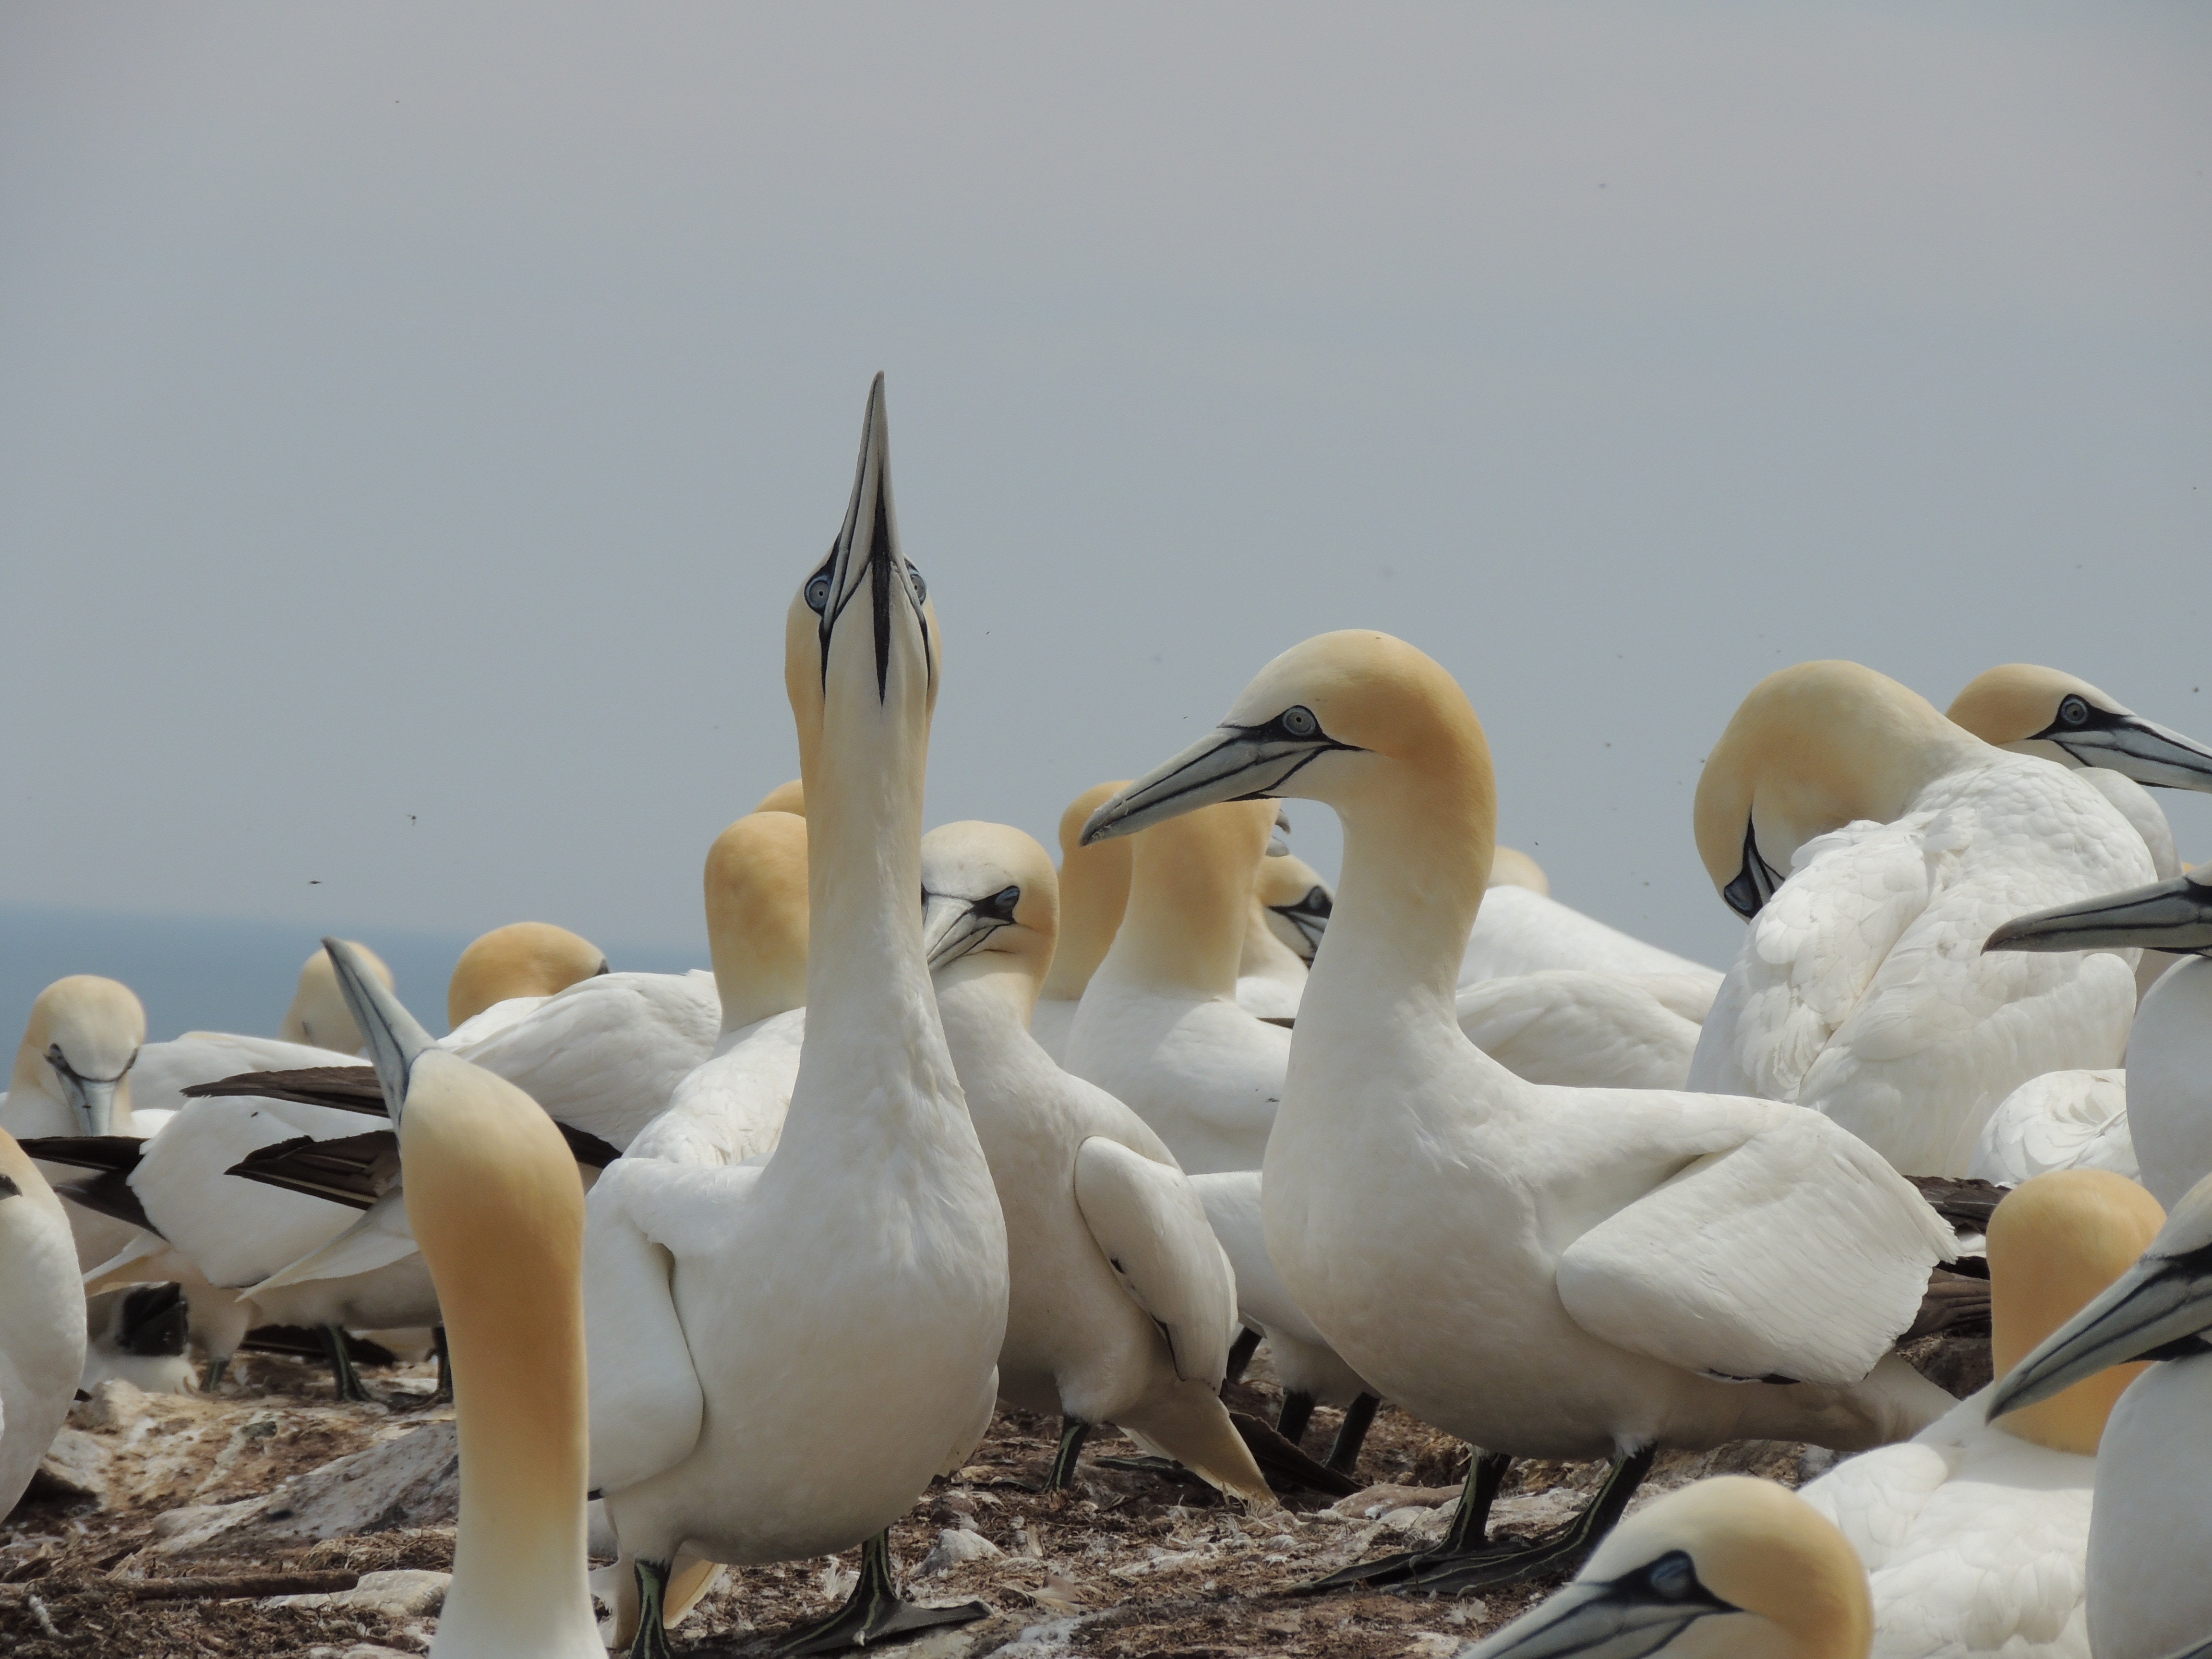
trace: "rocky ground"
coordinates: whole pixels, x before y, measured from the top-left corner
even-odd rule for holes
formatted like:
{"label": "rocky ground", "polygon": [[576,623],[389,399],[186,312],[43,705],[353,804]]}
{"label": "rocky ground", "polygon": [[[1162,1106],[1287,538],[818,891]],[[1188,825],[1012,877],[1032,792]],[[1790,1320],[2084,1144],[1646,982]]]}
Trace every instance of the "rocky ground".
{"label": "rocky ground", "polygon": [[[451,1412],[431,1404],[428,1369],[394,1366],[366,1374],[380,1404],[339,1404],[319,1366],[258,1355],[216,1397],[152,1395],[110,1382],[79,1406],[31,1493],[0,1528],[0,1650],[21,1658],[196,1659],[206,1655],[378,1659],[427,1650],[451,1565],[457,1485]],[[918,1601],[982,1601],[991,1617],[895,1648],[920,1659],[1113,1656],[1115,1659],[1241,1659],[1244,1656],[1445,1656],[1528,1607],[1548,1586],[1516,1586],[1455,1600],[1362,1589],[1310,1598],[1286,1593],[1300,1581],[1441,1534],[1466,1461],[1460,1445],[1387,1408],[1366,1440],[1353,1497],[1289,1492],[1282,1513],[1252,1516],[1194,1482],[1100,1463],[1137,1449],[1102,1435],[1086,1450],[1079,1491],[1047,1497],[1033,1491],[1050,1462],[1055,1422],[1002,1412],[972,1463],[929,1492],[894,1530],[894,1553]],[[672,1635],[679,1655],[764,1655],[795,1623],[826,1613],[849,1586],[856,1555],[730,1571]],[[1492,1516],[1496,1532],[1534,1532],[1570,1514],[1595,1483],[1596,1466],[1520,1464]],[[1825,1451],[1748,1442],[1711,1455],[1662,1456],[1644,1497],[1722,1469],[1756,1472],[1794,1485],[1831,1461]],[[1231,1403],[1272,1423],[1278,1402],[1263,1352]],[[1304,1443],[1322,1455],[1338,1420],[1322,1411]]]}

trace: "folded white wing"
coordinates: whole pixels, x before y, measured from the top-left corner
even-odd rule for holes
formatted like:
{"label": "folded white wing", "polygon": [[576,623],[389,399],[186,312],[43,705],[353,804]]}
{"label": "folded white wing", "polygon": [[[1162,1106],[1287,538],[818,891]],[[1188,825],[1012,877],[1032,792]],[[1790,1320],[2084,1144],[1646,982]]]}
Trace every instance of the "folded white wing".
{"label": "folded white wing", "polygon": [[1589,970],[1554,969],[1528,975],[1485,980],[1458,991],[1457,1014],[1462,1030],[1480,1048],[1518,1075],[1530,1081],[1572,1086],[1682,1089],[1700,1031],[1696,1023],[1672,1011],[1638,978]]}
{"label": "folded white wing", "polygon": [[1576,1237],[1559,1256],[1557,1289],[1571,1317],[1603,1340],[1710,1376],[1752,1380],[1776,1377],[1842,1386],[1863,1379],[1916,1316],[1931,1267],[1956,1253],[1950,1231],[1906,1182],[1863,1144],[1817,1115],[1751,1102],[1657,1093],[1589,1097],[1582,1120],[1623,1100],[1650,1104],[1620,1110],[1620,1151],[1649,1159],[1657,1183]]}
{"label": "folded white wing", "polygon": [[395,1183],[351,1224],[330,1241],[240,1293],[247,1297],[315,1279],[335,1279],[370,1272],[417,1254],[405,1207],[403,1187]]}
{"label": "folded white wing", "polygon": [[1188,1176],[1172,1164],[1159,1164],[1102,1136],[1083,1140],[1075,1159],[1075,1195],[1087,1226],[1125,1289],[1168,1336],[1178,1376],[1219,1388],[1237,1327],[1235,1277]]}

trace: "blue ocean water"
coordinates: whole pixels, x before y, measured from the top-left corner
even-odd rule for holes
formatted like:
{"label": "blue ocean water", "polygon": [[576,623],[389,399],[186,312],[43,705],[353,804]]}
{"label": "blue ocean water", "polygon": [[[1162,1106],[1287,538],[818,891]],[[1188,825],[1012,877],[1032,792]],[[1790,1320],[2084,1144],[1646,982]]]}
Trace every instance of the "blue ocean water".
{"label": "blue ocean water", "polygon": [[[190,1030],[214,1030],[273,1036],[294,993],[301,964],[318,944],[317,929],[291,923],[0,905],[0,1029],[11,1054],[33,1000],[44,986],[68,974],[92,972],[130,985],[147,1007],[149,1040],[163,1040]],[[370,945],[392,967],[401,998],[433,1032],[444,1030],[445,988],[452,966],[472,935],[388,930],[366,924],[329,930]],[[674,972],[708,965],[703,939],[696,949],[603,945],[617,969]]]}

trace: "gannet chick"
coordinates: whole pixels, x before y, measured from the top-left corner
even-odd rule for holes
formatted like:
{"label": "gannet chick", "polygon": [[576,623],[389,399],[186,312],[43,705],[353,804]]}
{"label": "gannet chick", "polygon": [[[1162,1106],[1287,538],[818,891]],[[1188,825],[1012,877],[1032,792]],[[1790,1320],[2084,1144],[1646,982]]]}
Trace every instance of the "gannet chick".
{"label": "gannet chick", "polygon": [[1808,1106],[1845,1127],[1909,1175],[1963,1176],[1989,1115],[2021,1083],[2043,1072],[2118,1064],[2135,1005],[2133,953],[2039,958],[1980,955],[1977,945],[2025,904],[2067,902],[2139,884],[2153,873],[2142,839],[2100,794],[2068,769],[1990,748],[1895,682],[1854,663],[1815,661],[1776,672],[1751,691],[1707,759],[1694,799],[1698,847],[1717,890],[1750,924],[1743,946],[1704,1026],[1691,1085]]}
{"label": "gannet chick", "polygon": [[1842,1534],[1796,1496],[1777,1484],[1741,1476],[1721,1476],[1671,1492],[1621,1523],[1565,1589],[1485,1640],[1461,1650],[1461,1659],[1617,1659],[1670,1652],[1707,1659],[1867,1659],[1875,1627],[1864,1574]]}
{"label": "gannet chick", "polygon": [[1267,1341],[1283,1398],[1276,1431],[1294,1443],[1301,1442],[1317,1404],[1344,1407],[1345,1418],[1326,1458],[1328,1467],[1350,1475],[1381,1398],[1337,1355],[1296,1304],[1267,1254],[1262,1219],[1259,1170],[1220,1172],[1190,1177],[1218,1242],[1233,1267],[1238,1317]]}
{"label": "gannet chick", "polygon": [[2162,1204],[2172,1206],[2212,1170],[2212,866],[2201,867],[2170,880],[2017,918],[1996,929],[1984,948],[1990,951],[2060,951],[2135,945],[2167,952],[2179,962],[2145,996],[2136,1015],[2128,1048],[2124,1117],[2106,1134],[2128,1145],[2136,1176]]}
{"label": "gannet chick", "polygon": [[[2144,785],[2212,792],[2212,750],[2136,714],[2094,686],[2057,669],[2013,663],[1987,671],[1966,686],[1947,712],[1948,718],[1994,746],[2033,755],[2073,769],[2108,799],[2144,839],[2157,879],[2170,879],[2182,872],[2170,823]],[[2164,952],[2145,950],[2136,969],[2139,998],[2173,962]]]}
{"label": "gannet chick", "polygon": [[[280,1035],[286,1042],[347,1054],[359,1054],[362,1042],[337,985],[327,953],[318,948],[303,963],[294,998],[280,1024]],[[388,989],[394,985],[391,969],[374,952],[356,943],[355,947],[368,968]]]}
{"label": "gannet chick", "polygon": [[634,1155],[694,1163],[736,1164],[771,1152],[780,1133],[797,1074],[804,1033],[807,928],[807,830],[805,819],[781,810],[757,811],[726,828],[709,849],[705,884],[723,1029],[712,1055],[676,1085],[668,1107],[641,1130],[628,1149]]}
{"label": "gannet chick", "polygon": [[[16,1054],[9,1091],[0,1100],[0,1127],[16,1138],[131,1136],[136,1134],[131,1074],[144,1042],[146,1015],[136,994],[117,981],[92,975],[70,975],[50,983],[35,999]],[[136,1236],[133,1224],[71,1202],[64,1208],[82,1272],[112,1257]],[[74,1182],[83,1170],[56,1164],[43,1164],[40,1173],[52,1185]]]}
{"label": "gannet chick", "polygon": [[[1933,1267],[1954,1253],[1950,1231],[1900,1176],[1828,1119],[1769,1102],[1659,1091],[1558,1089],[1525,1083],[1468,1042],[1455,1019],[1455,971],[1490,867],[1496,807],[1488,747],[1466,696],[1435,662],[1401,641],[1364,631],[1323,635],[1277,657],[1243,692],[1222,726],[1101,807],[1085,838],[1145,830],[1226,799],[1291,795],[1333,805],[1344,824],[1344,860],[1335,908],[1291,1036],[1291,1063],[1266,1151],[1261,1193],[1267,1252],[1297,1304],[1355,1372],[1410,1412],[1482,1447],[1452,1534],[1435,1552],[1351,1570],[1337,1582],[1409,1573],[1419,1583],[1466,1588],[1570,1562],[1612,1525],[1659,1446],[1701,1447],[1753,1435],[1856,1449],[1914,1433],[1954,1402],[1889,1351],[1916,1316]],[[1614,1460],[1593,1506],[1561,1533],[1522,1551],[1486,1550],[1481,1531],[1508,1455]]]}
{"label": "gannet chick", "polygon": [[1267,802],[1233,802],[1167,824],[1134,840],[1128,906],[1110,948],[1085,991],[1067,1042],[1066,1068],[1123,1101],[1158,1133],[1189,1174],[1259,1167],[1281,1091],[1291,1034],[1249,1013],[1236,1001],[1237,980],[1255,867],[1264,854],[1276,810]]}
{"label": "gannet chick", "polygon": [[1080,830],[1092,811],[1127,781],[1115,781],[1094,786],[1077,797],[1062,813],[1057,833],[1062,856],[1057,876],[1061,932],[1030,1023],[1030,1033],[1057,1064],[1066,1065],[1067,1039],[1082,995],[1112,943],[1126,908],[1130,884],[1131,858],[1128,844],[1115,842],[1087,848],[1079,844]]}
{"label": "gannet chick", "polygon": [[805,1043],[781,1138],[763,1164],[723,1167],[625,1157],[609,1167],[588,1197],[586,1261],[593,1478],[638,1587],[633,1656],[667,1654],[663,1599],[687,1562],[778,1562],[865,1546],[860,1582],[848,1607],[796,1644],[797,1651],[830,1650],[911,1628],[984,1616],[984,1606],[921,1609],[897,1598],[885,1531],[936,1476],[963,1464],[989,1424],[1007,1315],[1006,1234],[998,1200],[944,1039],[921,945],[919,848],[925,758],[941,639],[919,574],[901,556],[891,499],[881,377],[872,389],[852,501],[828,559],[805,580],[787,616],[785,678],[798,730],[807,808],[809,925]]}
{"label": "gannet chick", "polygon": [[1316,872],[1294,855],[1286,853],[1262,858],[1255,873],[1237,973],[1237,1000],[1248,1011],[1264,1018],[1294,1018],[1311,958],[1326,927],[1334,896]]}
{"label": "gannet chick", "polygon": [[[2099,1440],[2130,1371],[2109,1371],[1997,1423],[1985,1422],[1986,1389],[1906,1443],[1860,1454],[1801,1490],[1801,1496],[1843,1531],[1870,1575],[1878,1656],[1980,1653],[2087,1659],[2084,1569]],[[1991,1218],[1987,1233],[1994,1364],[2001,1375],[2130,1268],[2164,1223],[2163,1210],[2138,1184],[2109,1171],[2074,1170],[2035,1176],[2003,1198]]]}
{"label": "gannet chick", "polygon": [[605,1659],[586,1589],[586,1400],[580,1269],[583,1199],[568,1147],[545,1114],[517,1088],[440,1048],[345,944],[329,940],[342,988],[367,1040],[398,1139],[409,1222],[435,1283],[453,1360],[460,1492],[453,1571],[431,1649],[432,1659]]}
{"label": "gannet chick", "polygon": [[1006,1335],[999,1357],[999,1396],[1020,1409],[1060,1413],[1064,1427],[1046,1489],[1068,1486],[1091,1428],[1105,1422],[1264,1509],[1275,1500],[1218,1397],[1237,1321],[1237,1285],[1196,1194],[1159,1137],[1120,1101],[1060,1069],[1029,1035],[1027,1018],[1053,952],[1058,914],[1054,872],[1042,847],[1010,826],[970,821],[937,828],[921,842],[925,940],[948,1045],[1006,1216],[1010,1276]]}
{"label": "gannet chick", "polygon": [[0,1516],[13,1510],[67,1416],[83,1368],[87,1338],[86,1302],[79,1284],[76,1249],[69,1217],[35,1163],[23,1153],[12,1135],[0,1128]]}
{"label": "gannet chick", "polygon": [[1987,1401],[1992,1423],[2048,1401],[2112,1367],[2155,1360],[2126,1388],[2112,1407],[2098,1448],[2087,1557],[2087,1616],[2089,1650],[2100,1659],[2163,1659],[2212,1632],[2212,1580],[2203,1569],[2212,1554],[2212,1514],[2203,1499],[2212,1470],[2203,1428],[2212,1417],[2212,1190],[2210,1179],[2185,1194],[2139,1261],[1999,1379]]}
{"label": "gannet chick", "polygon": [[173,1283],[138,1285],[102,1292],[86,1299],[87,1340],[80,1388],[88,1392],[110,1378],[121,1378],[145,1393],[189,1394],[198,1388],[197,1370],[188,1354],[189,1310],[181,1285]]}
{"label": "gannet chick", "polygon": [[571,931],[550,923],[526,921],[507,924],[480,935],[464,950],[449,977],[447,1002],[448,1030],[462,1043],[489,1036],[497,1026],[485,1024],[471,1032],[463,1031],[469,1023],[496,1007],[510,1011],[500,1025],[515,1023],[532,1007],[585,979],[609,975],[612,970],[605,951]]}

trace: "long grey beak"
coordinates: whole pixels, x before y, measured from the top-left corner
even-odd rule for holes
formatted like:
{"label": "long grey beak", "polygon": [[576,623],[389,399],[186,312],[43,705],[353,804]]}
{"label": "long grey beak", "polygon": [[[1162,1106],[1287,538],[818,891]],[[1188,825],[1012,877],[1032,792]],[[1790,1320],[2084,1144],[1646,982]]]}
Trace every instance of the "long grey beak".
{"label": "long grey beak", "polygon": [[950,894],[924,893],[924,924],[923,947],[927,968],[933,972],[972,951],[994,933],[1013,922],[1013,906],[1019,902],[1019,888],[1012,888],[980,900]]}
{"label": "long grey beak", "polygon": [[1638,1659],[1662,1650],[1700,1619],[1741,1611],[1710,1594],[1689,1574],[1686,1595],[1665,1595],[1650,1582],[1653,1569],[1647,1568],[1617,1581],[1571,1583],[1553,1598],[1500,1630],[1479,1644],[1461,1650],[1460,1659],[1566,1659],[1566,1656],[1589,1656],[1589,1659]]}
{"label": "long grey beak", "polygon": [[2118,771],[2142,785],[2212,792],[2212,751],[2183,735],[2136,714],[2093,711],[2091,724],[2077,728],[2057,724],[2036,735],[2057,744],[2085,766],[2102,767]]}
{"label": "long grey beak", "polygon": [[65,1070],[60,1072],[65,1092],[85,1135],[104,1137],[112,1133],[114,1107],[123,1076],[109,1079],[88,1079]]}
{"label": "long grey beak", "polygon": [[366,1042],[366,1048],[385,1098],[387,1114],[395,1125],[400,1122],[412,1066],[423,1052],[436,1048],[435,1042],[368,967],[355,946],[342,939],[325,938],[322,942],[332,962],[342,994]]}
{"label": "long grey beak", "polygon": [[1308,735],[1295,735],[1285,729],[1285,715],[1259,727],[1223,726],[1103,803],[1087,820],[1079,842],[1087,846],[1100,840],[1132,834],[1165,819],[1223,801],[1265,798],[1322,752],[1352,748],[1323,733],[1303,708],[1287,712],[1302,715],[1311,728]]}
{"label": "long grey beak", "polygon": [[[829,557],[805,585],[805,601],[817,614],[823,682],[826,685],[831,637],[849,606],[866,591],[880,699],[886,692],[890,659],[891,604],[910,604],[920,617],[924,594],[900,550],[888,458],[888,423],[884,376],[879,371],[871,384],[852,497]],[[924,618],[926,649],[934,649]]]}
{"label": "long grey beak", "polygon": [[2112,1366],[2142,1358],[2170,1358],[2212,1349],[2198,1334],[2212,1326],[2212,1246],[2175,1255],[2148,1255],[2036,1348],[1996,1385],[1986,1408],[1987,1420],[2036,1403]]}
{"label": "long grey beak", "polygon": [[2079,904],[2051,908],[2013,920],[1994,931],[1982,949],[2052,951],[2141,946],[2172,952],[2212,952],[2212,870],[2205,870]]}

